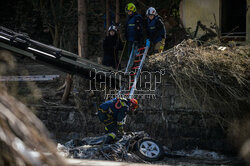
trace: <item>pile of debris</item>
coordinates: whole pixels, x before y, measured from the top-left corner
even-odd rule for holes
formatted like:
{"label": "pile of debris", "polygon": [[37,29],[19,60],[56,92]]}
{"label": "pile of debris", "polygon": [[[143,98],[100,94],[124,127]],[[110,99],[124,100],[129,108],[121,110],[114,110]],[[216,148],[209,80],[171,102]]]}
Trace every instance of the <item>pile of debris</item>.
{"label": "pile of debris", "polygon": [[211,44],[202,44],[198,41],[187,39],[189,40],[184,40],[179,44],[172,48],[160,54],[150,55],[145,65],[145,70],[165,70],[167,74],[176,84],[182,94],[187,99],[189,99],[189,104],[192,104],[204,110],[205,105],[205,109],[214,110],[214,108],[230,108],[235,111],[239,109],[238,101],[242,101],[245,102],[249,100],[250,62],[250,45],[238,46],[233,42],[232,42],[226,46]]}
{"label": "pile of debris", "polygon": [[64,157],[72,158],[85,159],[105,160],[115,161],[138,162],[145,162],[137,156],[135,154],[127,152],[119,143],[115,144],[92,145],[85,145],[77,147],[73,147],[71,143],[73,142],[72,140],[68,142],[67,141],[66,145],[58,144],[57,148],[60,155]]}
{"label": "pile of debris", "polygon": [[[204,162],[209,161],[212,163],[218,163],[216,162],[225,163],[233,163],[232,159],[228,158],[228,157],[221,154],[215,152],[198,149],[196,149],[189,151],[184,150],[172,151],[165,146],[163,147],[166,158],[162,160],[150,161],[146,161],[141,158],[134,153],[125,148],[123,144],[119,141],[113,144],[86,145],[82,145],[78,144],[82,141],[76,139],[72,139],[63,145],[58,143],[57,149],[60,155],[69,158],[87,159],[102,160],[116,161],[123,162],[149,163],[162,164],[166,164],[170,163],[173,159],[177,161],[181,158],[188,160],[193,160],[191,159],[199,160]],[[87,137],[81,140],[86,140],[89,142],[95,142],[97,138],[100,140],[102,136],[98,137]]]}
{"label": "pile of debris", "polygon": [[[87,159],[104,160],[117,161],[136,162],[147,163],[147,161],[145,161],[138,156],[134,153],[133,153],[129,147],[129,142],[123,142],[124,139],[122,138],[118,141],[112,144],[104,144],[104,141],[108,135],[106,135],[108,134],[97,137],[86,137],[80,140],[78,139],[72,139],[67,142],[63,145],[63,144],[58,143],[57,148],[58,151],[61,156],[69,158]],[[126,137],[125,135],[124,138]]]}

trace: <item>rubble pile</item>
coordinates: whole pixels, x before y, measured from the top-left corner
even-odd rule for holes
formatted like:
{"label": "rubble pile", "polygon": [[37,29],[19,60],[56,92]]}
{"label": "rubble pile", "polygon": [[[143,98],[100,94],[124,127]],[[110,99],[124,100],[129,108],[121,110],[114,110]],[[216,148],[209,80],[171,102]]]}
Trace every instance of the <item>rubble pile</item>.
{"label": "rubble pile", "polygon": [[[187,160],[193,159],[204,160],[208,160],[212,162],[225,162],[230,163],[232,162],[230,158],[219,153],[199,149],[195,149],[190,151],[184,150],[173,151],[168,148],[165,145],[163,148],[165,152],[165,154],[167,158],[164,158],[163,161],[159,160],[160,161],[154,161],[148,162],[142,159],[134,153],[132,153],[125,148],[120,142],[117,142],[113,144],[88,145],[77,146],[76,140],[72,139],[71,140],[67,142],[63,145],[59,143],[58,142],[57,149],[59,154],[64,157],[71,158],[85,159],[104,160],[116,161],[123,162],[150,163],[161,164],[165,164],[171,162],[171,158],[188,158]],[[88,139],[96,139],[93,137],[88,137],[90,138],[85,138]]]}
{"label": "rubble pile", "polygon": [[92,145],[75,146],[74,141],[73,139],[63,145],[59,143],[58,144],[57,149],[60,155],[66,157],[73,158],[86,159],[105,160],[117,161],[136,162],[141,162],[145,163],[147,162],[143,160],[133,153],[128,152],[128,151],[122,144],[118,142],[114,144],[110,144]]}
{"label": "rubble pile", "polygon": [[144,69],[152,71],[161,70],[165,70],[167,74],[175,83],[178,87],[180,91],[185,97],[189,103],[204,109],[204,105],[209,110],[220,107],[222,108],[230,108],[234,111],[239,109],[237,102],[240,101],[248,101],[249,99],[250,57],[250,45],[238,46],[233,42],[225,46],[213,44],[202,44],[195,40],[187,39],[189,40],[184,40],[179,44],[172,48],[162,53],[149,56]]}
{"label": "rubble pile", "polygon": [[59,152],[62,156],[67,157],[86,159],[92,159],[111,160],[115,161],[138,162],[143,162],[143,163],[161,160],[164,156],[164,151],[161,145],[154,140],[149,137],[148,134],[143,131],[137,132],[128,132],[123,135],[118,135],[115,141],[111,144],[105,143],[108,136],[108,134],[96,137],[87,137],[80,139],[74,138],[64,144],[65,145],[58,144],[57,148]]}

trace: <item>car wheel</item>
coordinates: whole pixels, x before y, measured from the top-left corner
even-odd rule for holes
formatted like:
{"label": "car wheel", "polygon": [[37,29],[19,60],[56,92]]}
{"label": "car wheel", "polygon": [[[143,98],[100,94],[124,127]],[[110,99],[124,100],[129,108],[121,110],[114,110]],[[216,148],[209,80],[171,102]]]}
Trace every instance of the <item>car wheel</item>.
{"label": "car wheel", "polygon": [[164,156],[164,152],[162,146],[156,141],[150,138],[144,138],[139,140],[138,140],[136,144],[135,145],[135,152],[138,156],[144,160],[149,161],[156,161],[161,160]]}

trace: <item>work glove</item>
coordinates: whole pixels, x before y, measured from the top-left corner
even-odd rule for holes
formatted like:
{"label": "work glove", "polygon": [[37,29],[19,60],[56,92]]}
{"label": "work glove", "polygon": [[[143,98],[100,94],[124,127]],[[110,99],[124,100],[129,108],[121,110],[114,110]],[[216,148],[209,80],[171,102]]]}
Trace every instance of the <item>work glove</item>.
{"label": "work glove", "polygon": [[165,45],[165,38],[164,38],[160,41],[161,45],[159,48],[159,53],[162,53],[164,49]]}
{"label": "work glove", "polygon": [[165,38],[162,38],[161,42],[160,40],[161,44],[165,45]]}
{"label": "work glove", "polygon": [[148,46],[149,48],[150,44],[150,39],[146,39],[146,46]]}

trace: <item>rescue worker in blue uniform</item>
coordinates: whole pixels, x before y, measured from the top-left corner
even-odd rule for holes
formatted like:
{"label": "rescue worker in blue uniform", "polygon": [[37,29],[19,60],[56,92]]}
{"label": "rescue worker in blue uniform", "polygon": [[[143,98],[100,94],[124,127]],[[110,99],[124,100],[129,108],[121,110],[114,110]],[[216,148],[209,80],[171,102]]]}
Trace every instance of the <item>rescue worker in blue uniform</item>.
{"label": "rescue worker in blue uniform", "polygon": [[98,111],[98,116],[101,122],[103,122],[105,126],[105,132],[108,133],[108,136],[105,142],[107,144],[113,143],[115,139],[118,132],[122,133],[120,134],[124,134],[123,124],[124,125],[125,124],[126,116],[126,115],[131,113],[135,111],[138,107],[138,102],[136,99],[132,98],[133,99],[118,98],[114,98],[100,105]]}
{"label": "rescue worker in blue uniform", "polygon": [[125,28],[125,37],[127,41],[128,47],[128,54],[130,54],[133,43],[134,43],[138,46],[136,47],[140,47],[143,41],[143,23],[142,16],[137,13],[136,12],[136,6],[132,3],[128,3],[125,9],[125,10],[128,15]]}
{"label": "rescue worker in blue uniform", "polygon": [[166,33],[165,26],[162,20],[162,19],[157,13],[155,9],[156,8],[150,7],[146,12],[147,20],[147,24],[146,29],[147,33],[147,37],[151,42],[154,46],[154,53],[161,53],[163,50],[165,45]]}

